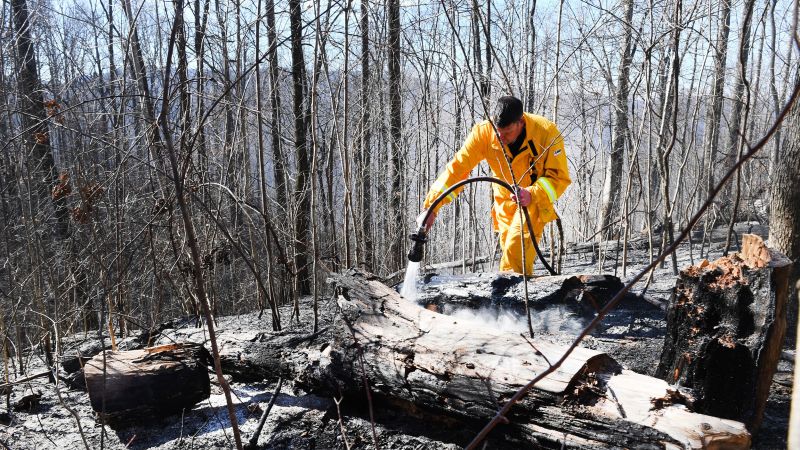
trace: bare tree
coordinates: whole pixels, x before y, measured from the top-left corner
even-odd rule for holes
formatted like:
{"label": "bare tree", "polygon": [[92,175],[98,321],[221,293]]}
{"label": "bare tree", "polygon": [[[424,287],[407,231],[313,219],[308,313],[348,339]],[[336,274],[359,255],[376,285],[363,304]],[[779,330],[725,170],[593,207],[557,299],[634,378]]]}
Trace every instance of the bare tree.
{"label": "bare tree", "polygon": [[390,268],[395,269],[402,265],[405,222],[403,207],[404,189],[403,143],[400,59],[401,52],[400,31],[400,11],[399,0],[387,0],[388,34],[389,105],[391,145],[391,188],[389,202],[391,214],[390,243],[389,251],[392,259]]}
{"label": "bare tree", "polygon": [[[22,126],[23,146],[29,147],[32,156],[27,163],[29,175],[32,181],[32,187],[36,192],[32,212],[36,214],[46,207],[51,189],[57,187],[59,175],[50,144],[50,135],[43,91],[40,82],[35,50],[31,36],[31,23],[26,0],[13,0],[11,4],[14,24],[16,29],[16,58],[18,69],[17,83],[20,97],[21,108],[20,121]],[[55,211],[53,225],[53,233],[60,238],[66,238],[68,230],[67,211],[64,196],[58,191],[54,191],[52,197],[53,206]]]}
{"label": "bare tree", "polygon": [[[727,50],[730,28],[731,0],[721,0],[718,4],[720,9],[718,36],[714,49],[714,62],[715,66],[713,86],[711,96],[711,106],[708,110],[708,115],[706,120],[705,147],[707,170],[707,182],[704,187],[704,193],[710,192],[711,187],[715,186],[715,170],[717,162],[720,128],[724,98],[723,94],[725,85]],[[715,5],[711,1],[709,5]]]}
{"label": "bare tree", "polygon": [[625,15],[621,25],[624,31],[624,41],[617,80],[615,103],[615,118],[611,152],[607,165],[604,185],[601,199],[602,207],[598,230],[607,230],[614,219],[613,214],[618,208],[621,192],[622,169],[624,158],[625,142],[628,131],[628,89],[630,68],[633,56],[633,46],[632,42],[633,30],[632,20],[633,16],[633,0],[623,0]]}
{"label": "bare tree", "polygon": [[358,259],[363,261],[367,270],[374,270],[374,254],[372,230],[372,183],[371,179],[372,169],[372,160],[370,110],[370,93],[371,73],[369,40],[369,3],[362,1],[360,6],[361,48],[361,92],[360,96],[361,108],[361,117],[359,122],[360,178],[360,212],[362,220],[360,233],[362,245],[356,246],[363,249],[363,257]]}
{"label": "bare tree", "polygon": [[292,63],[293,97],[295,148],[295,162],[297,169],[297,175],[294,196],[298,203],[295,219],[294,263],[298,290],[302,295],[311,293],[310,286],[308,239],[310,228],[310,198],[308,190],[311,175],[310,161],[308,154],[307,142],[309,125],[306,97],[307,92],[306,85],[307,81],[304,54],[302,46],[302,33],[303,29],[301,4],[299,0],[289,0],[290,16]]}

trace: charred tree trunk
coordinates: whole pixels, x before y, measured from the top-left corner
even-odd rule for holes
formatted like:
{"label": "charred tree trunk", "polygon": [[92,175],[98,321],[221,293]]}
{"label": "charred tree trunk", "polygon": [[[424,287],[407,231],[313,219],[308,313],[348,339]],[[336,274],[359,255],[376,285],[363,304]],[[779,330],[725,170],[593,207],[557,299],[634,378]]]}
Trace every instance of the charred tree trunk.
{"label": "charred tree trunk", "polygon": [[391,148],[391,198],[389,199],[391,216],[389,259],[390,269],[395,270],[403,265],[403,242],[405,242],[404,193],[405,191],[403,157],[401,153],[403,147],[402,126],[401,81],[400,54],[400,0],[389,0],[387,6],[389,42],[388,49],[389,91]]}
{"label": "charred tree trunk", "polygon": [[298,202],[295,220],[295,252],[294,259],[297,281],[297,288],[299,293],[305,295],[310,293],[309,252],[308,244],[310,221],[310,198],[308,192],[308,186],[312,175],[310,169],[310,160],[308,156],[307,139],[309,123],[305,106],[306,82],[305,60],[302,45],[302,12],[299,0],[289,1],[292,57],[293,102],[295,133],[295,143],[297,174],[295,190],[295,196]]}
{"label": "charred tree trunk", "polygon": [[779,252],[767,248],[759,237],[745,234],[741,253],[722,258],[712,263],[704,261],[681,272],[677,281],[667,320],[668,332],[656,375],[670,383],[677,383],[695,390],[697,410],[703,413],[744,422],[751,431],[757,430],[761,422],[771,382],[779,359],[786,326],[786,303],[791,262]]}

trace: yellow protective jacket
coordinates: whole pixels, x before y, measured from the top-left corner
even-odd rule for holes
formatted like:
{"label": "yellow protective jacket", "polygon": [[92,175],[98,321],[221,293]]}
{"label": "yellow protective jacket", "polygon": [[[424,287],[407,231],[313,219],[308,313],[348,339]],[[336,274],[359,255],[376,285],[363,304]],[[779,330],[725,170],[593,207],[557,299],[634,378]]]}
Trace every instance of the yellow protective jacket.
{"label": "yellow protective jacket", "polygon": [[[499,178],[513,185],[515,180],[518,185],[528,190],[532,195],[532,200],[528,210],[533,212],[531,220],[535,222],[546,223],[557,218],[553,205],[571,182],[568,171],[563,139],[555,124],[543,117],[528,113],[524,113],[526,136],[520,152],[510,164],[514,177],[509,173],[509,161],[511,156],[507,149],[502,147],[489,121],[484,121],[474,126],[463,145],[434,183],[425,198],[424,207],[428,208],[441,193],[456,183],[467,178],[472,169],[483,160],[487,161],[494,177]],[[503,187],[493,183],[494,205],[492,211],[493,222],[495,230],[499,230],[501,226],[508,227],[516,213],[516,203],[511,200],[511,193]],[[453,200],[460,189],[451,194],[437,206],[437,211],[443,205]]]}

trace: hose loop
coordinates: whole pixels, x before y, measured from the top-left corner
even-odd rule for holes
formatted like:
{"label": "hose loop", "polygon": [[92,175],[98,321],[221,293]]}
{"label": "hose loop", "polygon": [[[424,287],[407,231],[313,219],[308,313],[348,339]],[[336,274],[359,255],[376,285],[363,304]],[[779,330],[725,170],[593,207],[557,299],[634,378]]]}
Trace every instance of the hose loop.
{"label": "hose loop", "polygon": [[[437,197],[427,210],[421,225],[420,231],[425,234],[425,225],[428,221],[436,208],[444,199],[454,191],[462,186],[472,183],[485,181],[499,185],[503,187],[513,194],[514,190],[513,186],[501,179],[487,176],[480,176],[478,177],[468,178],[457,183],[447,189]],[[529,233],[533,242],[534,248],[539,259],[547,271],[552,275],[557,275],[557,274],[543,256],[538,244],[532,225],[527,208],[522,208]]]}

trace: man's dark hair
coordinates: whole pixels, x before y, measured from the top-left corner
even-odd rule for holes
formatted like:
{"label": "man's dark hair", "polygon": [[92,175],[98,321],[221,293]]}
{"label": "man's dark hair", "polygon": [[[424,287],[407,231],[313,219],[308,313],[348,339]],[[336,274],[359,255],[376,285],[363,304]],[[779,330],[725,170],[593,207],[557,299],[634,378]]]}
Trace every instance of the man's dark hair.
{"label": "man's dark hair", "polygon": [[504,96],[499,98],[497,102],[493,119],[496,127],[503,128],[520,120],[523,114],[523,105],[520,99],[513,96]]}

